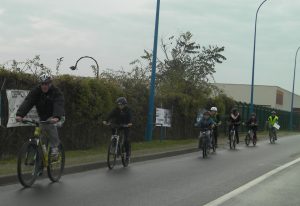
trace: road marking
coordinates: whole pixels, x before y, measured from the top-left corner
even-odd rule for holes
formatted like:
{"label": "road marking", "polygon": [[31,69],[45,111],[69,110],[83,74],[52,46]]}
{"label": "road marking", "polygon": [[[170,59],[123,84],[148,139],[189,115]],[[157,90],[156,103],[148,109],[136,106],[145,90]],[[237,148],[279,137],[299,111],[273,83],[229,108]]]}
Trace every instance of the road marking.
{"label": "road marking", "polygon": [[217,199],[206,204],[203,206],[218,206],[236,196],[240,194],[254,186],[260,183],[273,175],[274,175],[291,166],[299,162],[300,162],[300,158],[298,158],[281,166],[259,177],[232,191],[218,198]]}

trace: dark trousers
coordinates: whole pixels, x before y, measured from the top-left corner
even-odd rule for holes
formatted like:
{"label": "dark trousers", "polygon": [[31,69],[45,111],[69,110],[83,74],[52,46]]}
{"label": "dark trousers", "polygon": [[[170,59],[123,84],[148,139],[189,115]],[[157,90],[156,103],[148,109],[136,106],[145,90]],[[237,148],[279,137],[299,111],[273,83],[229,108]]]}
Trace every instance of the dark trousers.
{"label": "dark trousers", "polygon": [[213,136],[216,146],[218,142],[218,127],[214,127],[213,130],[213,135],[214,137]]}
{"label": "dark trousers", "polygon": [[[129,136],[130,132],[129,128],[127,127],[125,128],[119,129],[119,132],[123,132],[124,136],[124,144],[126,155],[129,156],[131,155],[131,145]],[[112,134],[115,135],[116,133],[116,129],[112,129]]]}
{"label": "dark trousers", "polygon": [[250,130],[251,128],[253,132],[253,136],[256,140],[257,138],[257,127],[256,126],[254,127],[250,127]]}

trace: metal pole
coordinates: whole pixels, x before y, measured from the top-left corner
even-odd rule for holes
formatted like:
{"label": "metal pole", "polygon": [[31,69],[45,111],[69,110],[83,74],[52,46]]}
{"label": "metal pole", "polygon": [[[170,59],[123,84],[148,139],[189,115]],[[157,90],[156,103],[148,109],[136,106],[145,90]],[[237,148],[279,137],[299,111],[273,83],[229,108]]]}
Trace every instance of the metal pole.
{"label": "metal pole", "polygon": [[250,112],[251,114],[254,110],[253,104],[254,88],[255,69],[255,62],[256,46],[256,39],[257,25],[257,21],[258,13],[261,7],[267,0],[264,0],[260,5],[257,10],[256,14],[255,23],[254,42],[253,54],[253,58],[252,73],[251,91],[251,99],[250,108]]}
{"label": "metal pole", "polygon": [[147,119],[147,124],[145,138],[147,141],[151,141],[152,140],[153,124],[154,103],[155,89],[156,69],[157,52],[158,38],[159,20],[160,4],[160,0],[157,0],[156,16],[155,25],[154,40],[153,51],[152,70],[151,80],[150,87],[149,103],[149,107]]}
{"label": "metal pole", "polygon": [[290,130],[294,129],[293,128],[293,113],[294,101],[294,97],[295,81],[296,72],[297,60],[297,56],[300,49],[300,46],[297,50],[295,57],[294,71],[293,82],[292,91],[291,106],[290,121]]}

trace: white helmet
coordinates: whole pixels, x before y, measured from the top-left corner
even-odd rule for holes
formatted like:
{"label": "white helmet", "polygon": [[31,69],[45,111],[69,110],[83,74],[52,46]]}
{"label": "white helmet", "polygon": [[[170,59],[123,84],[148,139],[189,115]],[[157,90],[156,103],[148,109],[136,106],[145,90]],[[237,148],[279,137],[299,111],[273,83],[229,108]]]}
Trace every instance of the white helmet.
{"label": "white helmet", "polygon": [[44,73],[40,75],[39,78],[39,82],[42,83],[50,83],[51,81],[51,76],[48,74]]}
{"label": "white helmet", "polygon": [[211,107],[211,109],[209,110],[217,112],[217,110],[218,112],[217,107]]}

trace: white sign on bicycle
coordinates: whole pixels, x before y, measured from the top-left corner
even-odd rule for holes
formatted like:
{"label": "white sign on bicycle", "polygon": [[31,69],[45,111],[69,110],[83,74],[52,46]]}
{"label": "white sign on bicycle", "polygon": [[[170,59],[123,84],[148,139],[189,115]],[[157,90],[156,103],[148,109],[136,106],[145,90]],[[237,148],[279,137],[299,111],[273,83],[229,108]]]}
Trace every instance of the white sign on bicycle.
{"label": "white sign on bicycle", "polygon": [[[28,94],[30,92],[27,90],[6,90],[7,97],[8,101],[8,118],[7,127],[29,126],[24,124],[16,122],[16,114],[18,109]],[[39,119],[39,117],[35,107],[33,107],[33,109],[28,113],[29,114],[25,117],[31,119],[38,121]]]}
{"label": "white sign on bicycle", "polygon": [[280,129],[280,125],[277,123],[276,123],[272,126],[276,129],[279,130]]}

